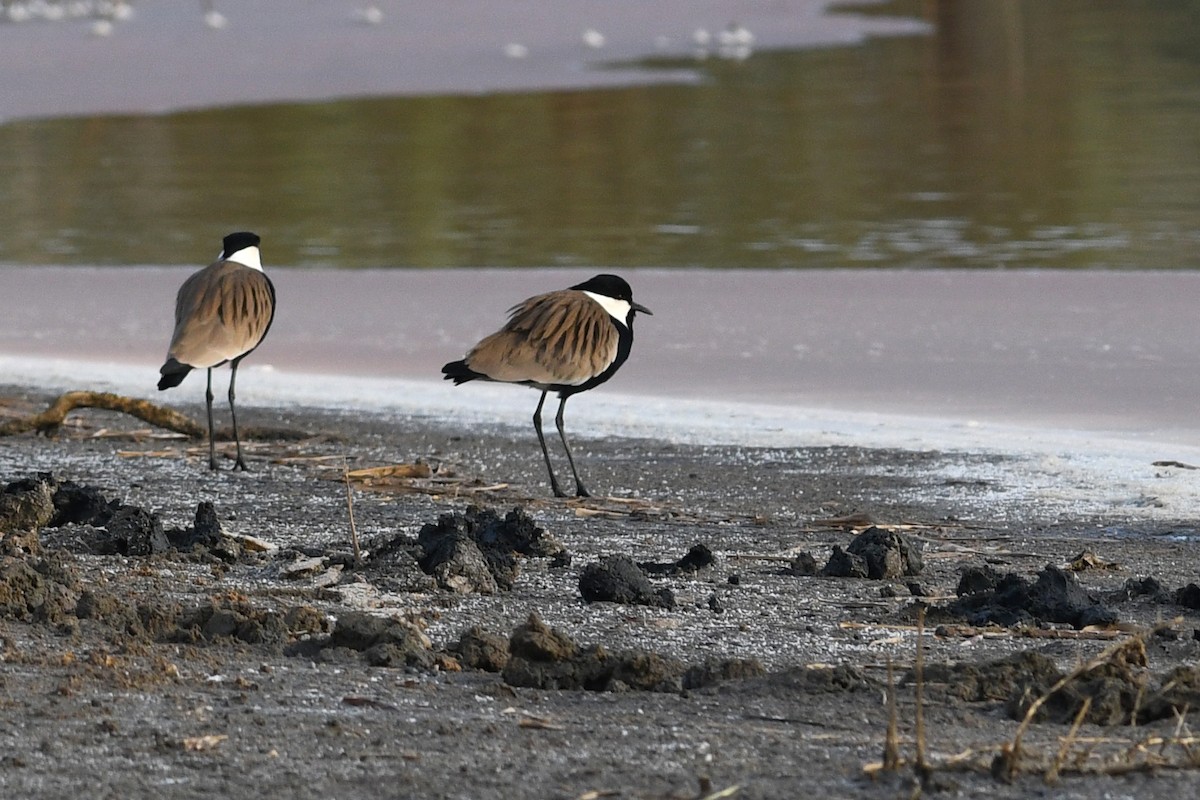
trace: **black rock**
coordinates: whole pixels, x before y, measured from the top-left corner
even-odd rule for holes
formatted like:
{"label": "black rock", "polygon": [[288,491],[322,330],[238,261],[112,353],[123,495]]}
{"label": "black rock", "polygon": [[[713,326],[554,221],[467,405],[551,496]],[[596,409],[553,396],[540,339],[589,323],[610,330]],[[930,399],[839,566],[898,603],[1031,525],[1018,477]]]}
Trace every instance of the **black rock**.
{"label": "black rock", "polygon": [[835,545],[828,561],[821,574],[830,577],[840,577],[863,578],[868,577],[868,569],[865,561],[861,556],[842,550],[840,546]]}
{"label": "black rock", "polygon": [[1200,609],[1200,587],[1195,583],[1190,583],[1185,586],[1177,590],[1175,594],[1175,601],[1180,605],[1190,609]]}
{"label": "black rock", "polygon": [[65,481],[58,485],[53,498],[55,513],[49,527],[61,527],[68,524],[91,525],[95,527],[105,527],[122,504],[118,501],[108,499],[95,487],[78,484],[72,481]]}
{"label": "black rock", "polygon": [[785,571],[785,574],[797,576],[812,576],[816,575],[821,571],[811,553],[804,551],[795,556]]}
{"label": "black rock", "polygon": [[[444,587],[459,591],[493,591],[511,588],[519,574],[518,556],[553,557],[558,563],[565,552],[564,548],[533,521],[523,509],[516,507],[502,518],[492,509],[469,506],[464,513],[456,512],[439,516],[437,523],[423,525],[416,542],[423,552],[418,561],[424,571],[435,576]],[[485,580],[479,572],[480,562],[491,576]]]}
{"label": "black rock", "polygon": [[901,534],[872,526],[856,536],[847,548],[848,553],[861,557],[866,566],[868,578],[878,580],[884,580],[920,574],[923,564],[919,549]]}
{"label": "black rock", "polygon": [[40,473],[36,476],[11,482],[0,489],[0,534],[9,531],[36,531],[49,523],[54,515],[53,495],[55,483],[53,477],[47,473]]}
{"label": "black rock", "polygon": [[994,591],[1001,578],[1000,574],[991,567],[986,565],[981,567],[970,566],[963,569],[956,590],[958,596],[968,595]]}
{"label": "black rock", "polygon": [[652,574],[678,575],[684,573],[695,572],[715,564],[716,558],[710,548],[703,544],[696,544],[689,549],[688,553],[676,561],[664,563],[658,562],[642,562],[638,565],[646,572]]}
{"label": "black rock", "polygon": [[[464,594],[471,593],[494,594],[499,587],[494,568],[496,564],[489,562],[477,544],[469,537],[459,533],[426,537],[423,529],[422,536],[426,538],[422,543],[425,552],[418,560],[421,569],[434,577],[441,588]],[[510,570],[503,573],[506,577],[504,588],[510,588],[515,577],[515,563]]]}
{"label": "black rock", "polygon": [[344,648],[362,652],[367,663],[373,666],[409,666],[430,667],[434,661],[426,639],[412,625],[393,619],[381,617],[361,612],[346,612],[338,620],[326,646],[333,648]]}
{"label": "black rock", "polygon": [[1099,603],[1080,586],[1074,574],[1053,566],[1046,566],[1032,584],[1020,576],[1010,573],[1001,577],[992,591],[979,591],[961,596],[949,606],[949,611],[963,615],[969,624],[978,625],[996,624],[1006,626],[1032,623],[1036,621],[1066,623],[1078,628],[1094,625],[1108,625],[1117,622],[1117,614]]}
{"label": "black rock", "polygon": [[580,576],[579,585],[581,596],[588,602],[605,601],[668,608],[675,608],[674,596],[666,589],[656,592],[640,567],[627,555],[620,554],[603,557],[600,561],[585,566]]}
{"label": "black rock", "polygon": [[161,521],[158,515],[136,506],[122,506],[113,516],[107,526],[107,534],[101,547],[107,548],[107,554],[117,554],[129,556],[145,556],[164,552],[170,549],[170,543],[165,535]]}

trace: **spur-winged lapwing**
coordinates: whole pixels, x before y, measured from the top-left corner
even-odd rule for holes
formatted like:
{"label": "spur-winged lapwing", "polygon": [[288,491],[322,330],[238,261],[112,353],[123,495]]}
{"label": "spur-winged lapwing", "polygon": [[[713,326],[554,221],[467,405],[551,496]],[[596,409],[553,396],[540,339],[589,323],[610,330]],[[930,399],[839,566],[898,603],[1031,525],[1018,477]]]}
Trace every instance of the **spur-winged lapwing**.
{"label": "spur-winged lapwing", "polygon": [[464,359],[446,364],[442,369],[445,378],[459,384],[476,379],[521,384],[542,390],[533,420],[555,496],[566,497],[555,476],[542,432],[541,412],[548,392],[556,391],[561,399],[555,421],[576,483],[577,496],[590,496],[578,476],[564,431],[563,418],[565,403],[570,396],[596,387],[611,378],[629,356],[633,338],[634,313],[652,314],[647,308],[633,301],[630,285],[619,276],[603,274],[567,289],[534,296],[513,307],[506,325],[471,348]]}
{"label": "spur-winged lapwing", "polygon": [[228,396],[237,451],[235,469],[247,470],[239,439],[234,401],[236,373],[240,361],[260,344],[270,328],[275,312],[275,289],[262,269],[259,246],[260,236],[249,232],[237,232],[224,237],[222,252],[214,263],[190,276],[180,288],[176,299],[175,326],[166,361],[160,370],[159,391],[179,385],[192,369],[207,368],[206,401],[210,448],[210,469],[217,470],[213,417],[212,369],[228,362],[232,366]]}

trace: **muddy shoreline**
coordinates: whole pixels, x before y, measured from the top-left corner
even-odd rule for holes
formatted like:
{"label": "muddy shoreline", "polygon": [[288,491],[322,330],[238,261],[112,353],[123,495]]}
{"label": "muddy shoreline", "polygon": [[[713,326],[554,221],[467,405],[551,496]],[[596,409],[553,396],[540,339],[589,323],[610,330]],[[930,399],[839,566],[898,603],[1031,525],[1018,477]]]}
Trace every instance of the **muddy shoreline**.
{"label": "muddy shoreline", "polygon": [[[252,474],[207,473],[198,448],[114,413],[82,411],[55,437],[0,438],[0,480],[5,484],[45,471],[156,515],[165,529],[199,528],[196,505],[208,501],[238,553],[217,547],[142,555],[98,554],[93,539],[115,526],[42,526],[36,539],[6,538],[3,568],[52,558],[64,613],[52,618],[31,607],[0,616],[0,788],[5,796],[54,797],[80,792],[175,798],[253,792],[259,796],[582,797],[700,797],[737,787],[733,797],[790,797],[812,788],[861,797],[908,796],[916,779],[911,765],[868,778],[863,768],[883,757],[889,714],[884,700],[889,661],[894,665],[901,756],[914,755],[916,610],[927,607],[925,713],[930,772],[925,789],[953,796],[1022,797],[1045,788],[1044,775],[1070,725],[1038,721],[1024,735],[1022,768],[997,779],[994,758],[1017,733],[1020,715],[1002,690],[969,692],[961,665],[982,671],[979,685],[1002,685],[991,663],[1012,655],[1033,660],[1009,671],[1032,681],[1042,669],[1064,671],[1126,642],[1143,651],[1105,660],[1111,685],[1142,687],[1140,706],[1083,724],[1076,735],[1092,743],[1069,751],[1054,797],[1093,797],[1102,792],[1164,798],[1200,787],[1200,770],[1184,760],[1177,717],[1148,718],[1151,697],[1186,704],[1177,693],[1200,650],[1187,586],[1196,580],[1194,522],[1143,518],[1127,507],[1109,515],[1063,518],[1029,503],[1005,503],[992,469],[1001,455],[841,447],[788,448],[702,447],[632,439],[575,437],[582,472],[603,498],[569,502],[549,499],[535,443],[527,430],[493,425],[461,429],[438,419],[247,407],[244,424],[313,434],[251,443]],[[473,504],[507,515],[517,506],[568,554],[519,556],[511,588],[456,593],[417,566],[422,529]],[[649,587],[671,603],[584,602],[580,575],[607,558],[670,566],[699,544],[712,551],[714,563],[694,569],[650,571]],[[882,579],[818,575],[872,523],[920,552],[919,572]],[[960,605],[964,570],[1021,578],[1028,619],[989,625]],[[1076,584],[1088,602],[1113,615],[1087,627],[1046,620],[1036,592],[1056,579]],[[542,654],[570,639],[574,656],[498,673],[459,638],[475,625],[485,641]],[[349,470],[365,470],[352,495],[355,530],[379,569],[354,569],[343,460]],[[47,395],[8,386],[0,411],[9,416],[41,409]],[[562,689],[568,674],[620,662],[600,687]],[[351,626],[362,614],[392,622],[384,633]],[[1139,767],[1150,735],[1172,740]],[[379,466],[422,464],[428,471],[387,475]],[[531,613],[556,632],[529,630]],[[1137,633],[1165,620],[1167,628],[1139,639]]]}

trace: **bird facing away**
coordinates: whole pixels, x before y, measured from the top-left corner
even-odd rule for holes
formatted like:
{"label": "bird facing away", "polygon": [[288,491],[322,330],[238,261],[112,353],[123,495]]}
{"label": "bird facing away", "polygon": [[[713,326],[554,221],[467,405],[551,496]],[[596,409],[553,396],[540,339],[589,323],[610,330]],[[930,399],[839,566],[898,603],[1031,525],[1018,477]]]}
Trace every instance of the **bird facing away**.
{"label": "bird facing away", "polygon": [[262,342],[272,323],[275,311],[275,291],[272,283],[262,270],[258,235],[248,232],[236,232],[224,237],[222,252],[214,263],[190,276],[180,288],[176,299],[175,326],[166,361],[160,369],[159,391],[179,385],[192,369],[207,369],[206,399],[210,449],[210,469],[217,470],[213,416],[212,369],[228,362],[231,366],[228,396],[237,451],[235,469],[246,470],[238,433],[235,405],[235,381],[239,362]]}
{"label": "bird facing away", "polygon": [[532,420],[544,455],[554,496],[565,497],[553,471],[543,435],[541,413],[548,392],[557,392],[560,400],[555,422],[575,480],[577,496],[590,496],[578,475],[564,431],[563,417],[566,400],[573,395],[593,388],[610,379],[630,355],[635,313],[652,314],[647,308],[633,301],[631,288],[623,278],[603,273],[570,288],[532,297],[510,309],[510,318],[503,328],[478,342],[462,360],[448,363],[441,368],[445,378],[459,384],[476,379],[525,385],[542,391]]}

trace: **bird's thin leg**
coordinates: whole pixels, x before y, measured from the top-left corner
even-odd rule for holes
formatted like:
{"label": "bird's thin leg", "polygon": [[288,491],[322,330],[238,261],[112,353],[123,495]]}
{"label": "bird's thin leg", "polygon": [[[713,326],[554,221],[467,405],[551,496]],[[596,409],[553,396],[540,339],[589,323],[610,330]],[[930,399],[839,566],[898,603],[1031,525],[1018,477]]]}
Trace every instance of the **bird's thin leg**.
{"label": "bird's thin leg", "polygon": [[241,358],[234,360],[231,364],[231,375],[228,393],[228,398],[230,406],[232,426],[236,447],[236,453],[235,470],[248,471],[243,456],[238,430],[235,405],[235,385],[237,369]]}
{"label": "bird's thin leg", "polygon": [[560,402],[559,408],[556,417],[556,425],[568,459],[576,484],[576,494],[580,497],[590,497],[590,495],[582,483],[579,477],[574,464],[572,455],[565,435],[563,417],[567,397],[563,397]]}
{"label": "bird's thin leg", "polygon": [[533,423],[542,449],[549,475],[553,493],[557,497],[565,497],[567,496],[561,489],[554,474],[544,437],[542,427],[542,420],[541,415],[547,391],[543,390],[540,399],[533,416]]}
{"label": "bird's thin leg", "polygon": [[206,402],[210,449],[210,470],[216,470],[219,468],[215,453],[215,438],[213,414],[212,368],[207,368]]}

